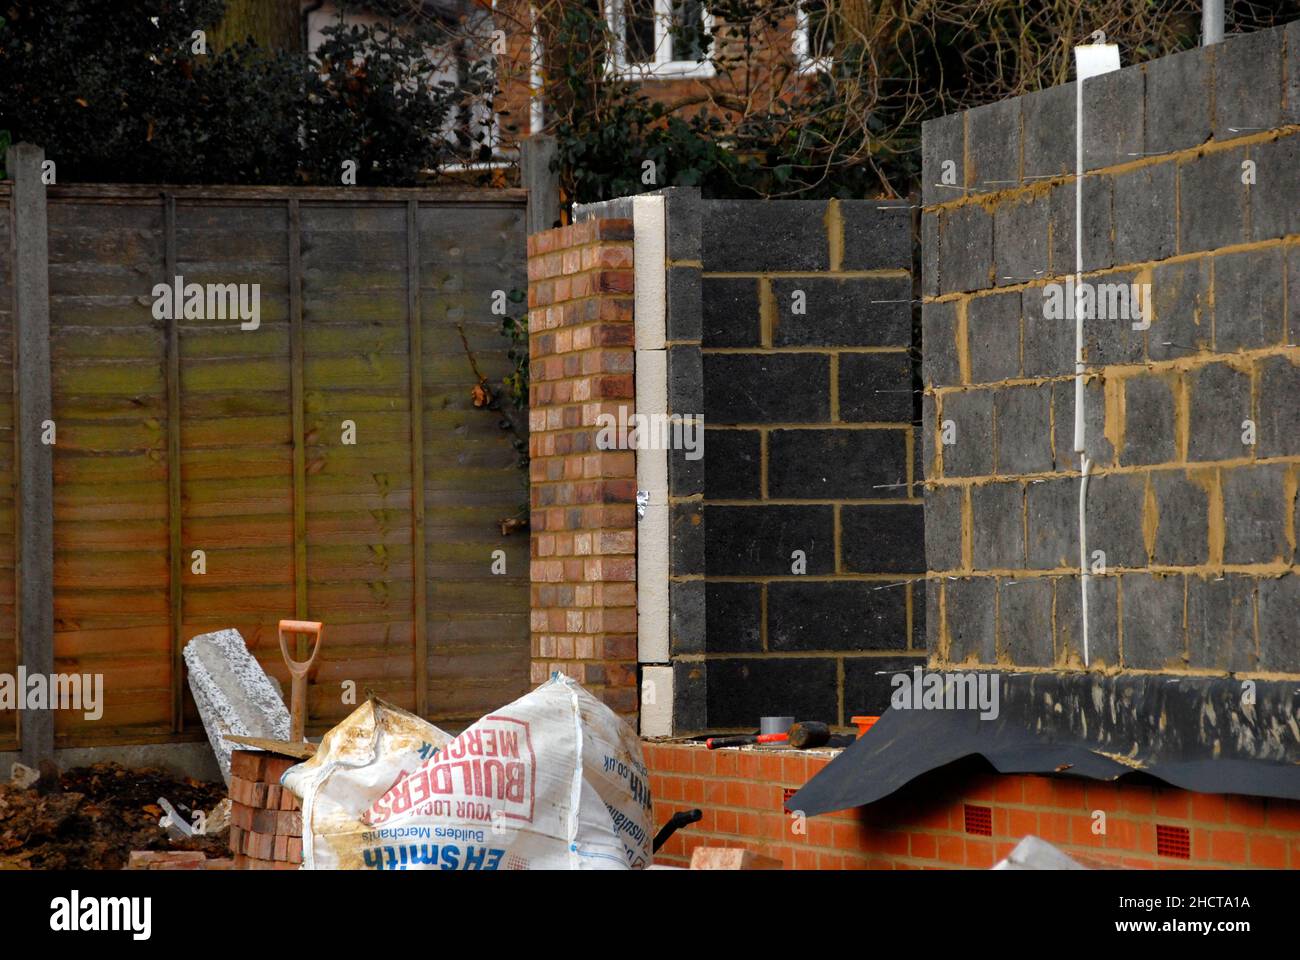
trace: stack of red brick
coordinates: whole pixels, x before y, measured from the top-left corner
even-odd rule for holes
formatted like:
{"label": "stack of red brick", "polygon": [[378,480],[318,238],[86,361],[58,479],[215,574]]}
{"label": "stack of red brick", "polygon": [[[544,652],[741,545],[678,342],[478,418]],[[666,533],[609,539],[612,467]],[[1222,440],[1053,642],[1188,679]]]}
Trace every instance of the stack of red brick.
{"label": "stack of red brick", "polygon": [[279,783],[284,772],[301,761],[293,758],[260,751],[236,751],[232,754],[230,796],[232,801],[230,835],[230,843],[236,869],[298,869],[302,861],[302,820],[300,807],[296,797]]}

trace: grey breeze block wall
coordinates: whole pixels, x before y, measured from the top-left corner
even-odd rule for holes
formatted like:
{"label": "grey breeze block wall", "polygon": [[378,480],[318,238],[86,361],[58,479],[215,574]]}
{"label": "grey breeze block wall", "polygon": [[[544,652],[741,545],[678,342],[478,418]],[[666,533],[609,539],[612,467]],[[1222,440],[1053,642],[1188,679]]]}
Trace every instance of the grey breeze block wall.
{"label": "grey breeze block wall", "polygon": [[[1113,72],[1085,85],[1084,271],[1094,283],[1151,283],[1150,329],[1134,330],[1130,320],[1090,320],[1085,323],[1087,446],[1095,468],[1088,495],[1088,549],[1106,554],[1106,574],[1091,580],[1089,623],[1093,669],[1194,674],[1300,675],[1300,580],[1297,576],[1296,495],[1300,456],[1300,125],[1300,26],[1299,22]],[[1081,668],[1077,540],[1078,458],[1072,451],[1074,321],[1044,320],[1043,288],[1074,273],[1074,87],[1073,83],[928,122],[923,135],[923,294],[926,550],[931,571],[926,618],[934,664]],[[935,434],[947,420],[956,431],[954,444]],[[942,184],[947,161],[958,182]]]}
{"label": "grey breeze block wall", "polygon": [[[919,418],[913,339],[912,212],[908,205],[878,201],[700,200],[698,190],[676,189],[666,193],[668,398],[671,413],[705,414],[705,456],[693,462],[677,451],[670,457],[670,649],[674,670],[674,732],[755,728],[761,715],[781,714],[847,725],[852,715],[880,713],[887,704],[890,674],[924,661],[924,609],[919,579],[924,577],[923,515],[913,422]],[[796,551],[802,551],[807,569],[795,573]]]}

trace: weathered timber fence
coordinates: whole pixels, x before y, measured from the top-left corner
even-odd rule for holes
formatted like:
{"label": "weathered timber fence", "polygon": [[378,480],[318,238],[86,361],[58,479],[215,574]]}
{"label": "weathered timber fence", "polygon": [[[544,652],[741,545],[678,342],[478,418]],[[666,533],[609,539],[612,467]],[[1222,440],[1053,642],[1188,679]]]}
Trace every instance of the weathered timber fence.
{"label": "weathered timber fence", "polygon": [[[158,742],[202,735],[184,680],[180,650],[194,634],[237,627],[270,674],[284,680],[275,627],[279,617],[306,617],[326,622],[323,662],[310,690],[310,721],[319,731],[352,709],[343,696],[347,682],[454,728],[524,691],[529,675],[527,539],[502,536],[497,522],[526,502],[523,474],[498,416],[473,407],[469,350],[494,382],[510,370],[492,293],[525,288],[525,191],[51,185],[46,189],[49,349],[46,374],[54,424],[52,510],[29,501],[15,474],[35,441],[13,433],[25,416],[9,386],[41,358],[14,349],[32,240],[20,184],[0,184],[9,236],[0,249],[0,440],[0,532],[0,576],[0,673],[13,673],[24,654],[21,599],[41,580],[39,557],[16,578],[15,541],[22,531],[51,531],[53,635],[28,629],[27,655],[49,643],[55,672],[104,674],[104,716],[92,721],[73,711],[54,712],[54,744],[60,746]],[[259,284],[260,314],[256,327],[230,319],[155,318],[153,287],[179,276],[188,284]],[[17,741],[14,712],[0,712],[0,750]],[[495,550],[505,550],[506,573],[492,574]]]}

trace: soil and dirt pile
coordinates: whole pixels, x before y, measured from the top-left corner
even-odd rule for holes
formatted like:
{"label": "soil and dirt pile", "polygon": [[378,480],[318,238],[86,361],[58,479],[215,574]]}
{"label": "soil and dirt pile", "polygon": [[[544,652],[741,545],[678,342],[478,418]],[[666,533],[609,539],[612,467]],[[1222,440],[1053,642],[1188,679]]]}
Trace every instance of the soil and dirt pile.
{"label": "soil and dirt pile", "polygon": [[100,763],[67,771],[56,778],[49,774],[28,789],[0,782],[0,869],[122,869],[131,850],[201,850],[210,858],[228,856],[225,836],[199,836],[185,840],[171,840],[158,824],[165,812],[156,803],[163,796],[191,823],[195,809],[207,813],[227,795],[225,785],[175,777],[156,769],[129,769],[113,763]]}

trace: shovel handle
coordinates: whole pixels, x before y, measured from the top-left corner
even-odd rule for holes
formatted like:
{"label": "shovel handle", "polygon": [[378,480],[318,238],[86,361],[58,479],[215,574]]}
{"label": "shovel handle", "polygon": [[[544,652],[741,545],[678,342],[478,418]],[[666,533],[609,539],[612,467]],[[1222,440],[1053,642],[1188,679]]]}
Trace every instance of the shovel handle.
{"label": "shovel handle", "polygon": [[[323,626],[322,622],[291,620],[286,619],[279,622],[279,640],[282,656],[291,674],[305,676],[314,663],[319,651]],[[314,635],[315,641],[310,655],[305,662],[295,661],[290,655],[286,639],[288,634],[301,634]]]}
{"label": "shovel handle", "polygon": [[[305,734],[307,687],[307,677],[319,653],[323,625],[319,622],[286,619],[279,622],[279,641],[282,655],[291,676],[291,696],[290,700],[291,718],[290,739],[296,742],[303,741]],[[304,662],[295,661],[290,656],[286,639],[288,634],[303,634],[314,635],[315,640],[309,658]]]}

